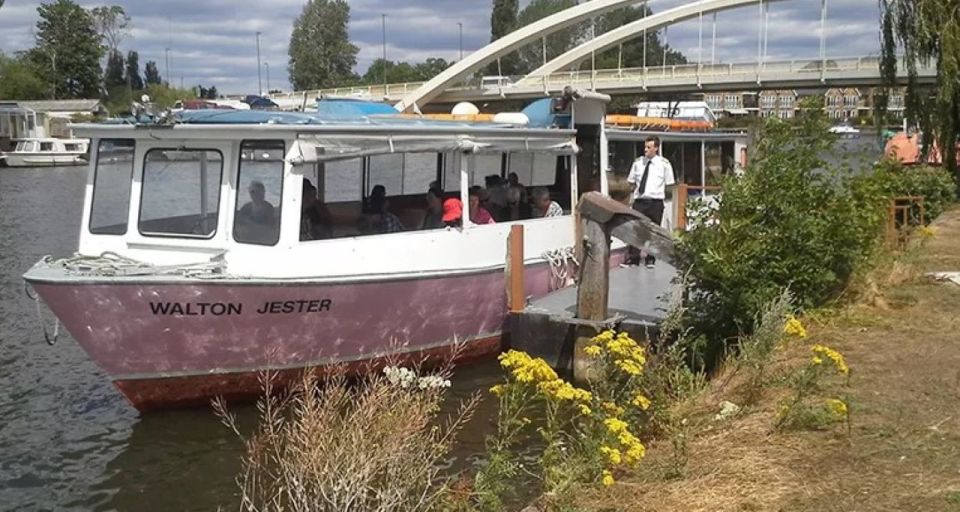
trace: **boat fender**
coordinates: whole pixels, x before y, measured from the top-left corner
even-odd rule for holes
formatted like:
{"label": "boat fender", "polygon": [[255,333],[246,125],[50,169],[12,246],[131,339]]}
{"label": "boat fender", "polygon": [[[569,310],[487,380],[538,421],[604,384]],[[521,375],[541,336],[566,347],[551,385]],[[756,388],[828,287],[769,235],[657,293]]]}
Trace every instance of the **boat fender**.
{"label": "boat fender", "polygon": [[526,114],[519,112],[504,112],[496,114],[493,118],[494,123],[510,124],[520,126],[526,126],[530,121]]}

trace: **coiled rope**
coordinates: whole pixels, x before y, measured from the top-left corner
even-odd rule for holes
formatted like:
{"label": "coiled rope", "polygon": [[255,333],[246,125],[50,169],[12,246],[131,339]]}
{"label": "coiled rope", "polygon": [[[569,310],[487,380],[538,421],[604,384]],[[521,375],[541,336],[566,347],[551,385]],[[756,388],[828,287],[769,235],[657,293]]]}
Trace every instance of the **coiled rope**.
{"label": "coiled rope", "polygon": [[49,256],[43,258],[43,263],[50,267],[58,267],[73,275],[115,277],[171,275],[198,278],[220,278],[225,277],[224,272],[226,265],[222,252],[215,255],[208,261],[188,264],[156,265],[124,256],[108,251],[96,256],[77,255],[56,260]]}
{"label": "coiled rope", "polygon": [[551,278],[550,287],[551,291],[569,286],[575,283],[575,273],[579,265],[574,253],[573,247],[564,247],[543,252],[541,256],[549,263],[551,271]]}

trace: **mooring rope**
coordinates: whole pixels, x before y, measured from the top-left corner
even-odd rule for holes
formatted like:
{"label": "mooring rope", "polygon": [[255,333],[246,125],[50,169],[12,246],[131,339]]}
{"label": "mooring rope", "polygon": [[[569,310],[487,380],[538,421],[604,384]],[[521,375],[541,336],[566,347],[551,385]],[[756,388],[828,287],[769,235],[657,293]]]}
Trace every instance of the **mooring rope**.
{"label": "mooring rope", "polygon": [[41,302],[39,295],[35,293],[31,293],[29,283],[24,283],[24,292],[27,297],[35,302],[37,316],[45,339],[46,343],[51,346],[55,345],[58,340],[60,325],[59,319],[54,314],[54,323],[52,336],[43,317]]}
{"label": "mooring rope", "polygon": [[[551,271],[551,279],[550,286],[551,290],[559,289],[574,284],[575,280],[573,274],[579,265],[574,253],[573,247],[564,247],[543,252],[542,257],[549,263]],[[573,268],[569,265],[573,262]]]}
{"label": "mooring rope", "polygon": [[63,268],[66,272],[76,275],[115,277],[173,275],[200,278],[223,278],[226,265],[222,252],[214,256],[208,261],[188,264],[156,265],[120,255],[114,252],[108,251],[102,253],[98,256],[76,255],[56,260],[49,256],[44,257],[43,262],[46,266]]}

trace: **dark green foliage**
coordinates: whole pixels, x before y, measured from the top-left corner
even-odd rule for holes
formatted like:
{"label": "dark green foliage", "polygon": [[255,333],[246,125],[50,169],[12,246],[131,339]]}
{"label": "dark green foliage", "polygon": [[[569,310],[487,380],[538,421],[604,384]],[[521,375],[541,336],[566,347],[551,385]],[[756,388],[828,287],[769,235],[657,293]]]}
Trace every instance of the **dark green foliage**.
{"label": "dark green foliage", "polygon": [[728,348],[727,344],[737,336],[749,333],[754,317],[787,287],[799,309],[817,307],[836,297],[845,288],[854,272],[864,269],[878,247],[893,196],[924,196],[928,221],[940,214],[954,198],[955,187],[947,170],[930,167],[907,168],[884,161],[872,172],[853,173],[844,168],[832,168],[822,159],[836,140],[827,130],[829,123],[820,109],[805,103],[796,121],[764,120],[753,146],[753,157],[742,177],[726,177],[717,206],[694,214],[691,223],[695,228],[683,235],[677,248],[678,268],[686,273],[691,291],[686,321],[694,333],[706,337],[705,361],[712,361]]}
{"label": "dark green foliage", "polygon": [[21,56],[13,58],[0,54],[0,99],[19,100],[28,100],[49,98],[50,90],[40,76],[39,72],[30,60]]}
{"label": "dark green foliage", "polygon": [[294,89],[301,90],[331,87],[354,81],[355,77],[351,69],[355,66],[358,47],[349,42],[347,30],[350,9],[345,0],[308,0],[301,14],[294,23],[288,50],[290,79]]}
{"label": "dark green foliage", "polygon": [[197,86],[197,97],[204,99],[217,99],[219,96],[218,92],[215,86],[211,86],[210,88],[206,88],[201,85]]}
{"label": "dark green foliage", "polygon": [[[588,25],[580,24],[551,33],[546,38],[547,61],[568,51],[589,35]],[[518,19],[518,26],[526,26],[548,16],[577,5],[576,0],[532,0],[520,13]],[[541,66],[544,62],[542,41],[538,41],[519,50],[519,72],[525,74]]]}
{"label": "dark green foliage", "polygon": [[403,62],[385,61],[381,59],[376,59],[361,78],[363,84],[372,85],[383,84],[385,71],[387,84],[426,81],[434,77],[448,67],[450,63],[441,58],[428,58],[425,62],[414,64]]}
{"label": "dark green foliage", "polygon": [[690,320],[696,331],[705,335],[709,341],[708,358],[718,355],[724,348],[727,340],[747,330],[762,307],[777,297],[785,286],[789,288],[797,306],[802,308],[820,305],[842,289],[857,266],[869,256],[878,239],[885,210],[878,190],[855,185],[856,180],[830,171],[821,157],[832,145],[835,139],[827,130],[829,123],[818,109],[807,110],[795,121],[766,120],[754,145],[754,155],[742,178],[730,177],[723,182],[723,193],[716,209],[694,215],[695,228],[683,236],[677,250],[679,269],[688,271],[691,288]]}
{"label": "dark green foliage", "polygon": [[[518,0],[494,0],[491,16],[491,42],[495,41],[515,30],[518,26]],[[500,59],[499,66],[497,62],[491,63],[487,69],[487,74],[496,75],[501,73],[505,75],[513,75],[518,73],[518,60],[516,54],[510,54]]]}
{"label": "dark green foliage", "polygon": [[124,58],[118,51],[111,51],[108,57],[104,78],[104,83],[107,88],[127,85],[124,76]]}
{"label": "dark green foliage", "polygon": [[[905,116],[921,129],[924,151],[929,151],[935,139],[943,155],[943,161],[960,183],[960,169],[957,161],[956,144],[960,135],[960,20],[957,0],[880,0],[880,18],[882,50],[881,73],[885,83],[893,87],[897,82],[897,54],[902,52],[904,64],[908,74]],[[921,87],[918,82],[917,66],[932,62],[936,64],[938,79],[934,87]],[[882,97],[877,109],[882,113],[887,106]]]}
{"label": "dark green foliage", "polygon": [[70,0],[57,0],[56,2],[40,5],[37,9],[40,18],[36,27],[36,47],[29,51],[30,58],[44,80],[52,91],[55,98],[90,98],[99,97],[100,93],[101,70],[99,61],[104,51],[100,36],[94,28],[92,17],[88,12]]}
{"label": "dark green foliage", "polygon": [[139,56],[137,51],[130,51],[127,56],[124,76],[124,80],[132,90],[140,90],[144,88],[144,83],[139,71]]}
{"label": "dark green foliage", "polygon": [[[636,37],[622,44],[622,54],[619,47],[598,54],[596,58],[596,69],[616,69],[620,63],[623,68],[643,67],[645,61],[647,66],[653,66],[687,64],[687,59],[683,54],[667,45],[666,59],[664,63],[664,44],[661,39],[659,31],[647,31],[646,36],[646,58],[644,62],[644,38],[642,33]],[[619,9],[599,17],[596,24],[596,31],[598,35],[617,28],[652,14],[652,11],[646,4]],[[581,63],[581,68],[589,63]]]}
{"label": "dark green foliage", "polygon": [[145,69],[144,78],[146,85],[160,85],[162,82],[162,80],[157,67],[156,62],[152,61],[147,61],[145,65]]}

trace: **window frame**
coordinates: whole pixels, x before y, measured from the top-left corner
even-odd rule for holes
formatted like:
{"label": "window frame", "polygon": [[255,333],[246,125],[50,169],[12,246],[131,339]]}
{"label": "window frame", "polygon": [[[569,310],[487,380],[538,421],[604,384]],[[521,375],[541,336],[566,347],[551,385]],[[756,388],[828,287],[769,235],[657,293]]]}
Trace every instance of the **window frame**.
{"label": "window frame", "polygon": [[[249,241],[241,241],[236,238],[236,223],[238,208],[241,196],[240,185],[241,172],[244,161],[242,157],[238,159],[236,178],[234,190],[235,195],[234,208],[231,217],[230,235],[232,240],[239,244],[263,246],[264,247],[273,247],[279,244],[282,237],[283,229],[282,215],[283,207],[284,190],[286,178],[286,163],[282,158],[279,162],[281,166],[281,179],[279,195],[280,199],[277,208],[278,223],[277,238],[272,244],[268,244]],[[282,139],[244,139],[240,141],[239,149],[241,157],[246,143],[279,143],[277,148],[281,148],[284,156],[286,153],[286,140]]]}
{"label": "window frame", "polygon": [[[137,147],[137,140],[133,138],[111,138],[97,140],[97,155],[94,163],[93,188],[91,195],[89,217],[87,220],[87,232],[92,235],[105,236],[121,236],[126,235],[129,230],[129,217],[132,198],[132,190],[136,159],[135,155]],[[95,232],[92,226],[94,207],[97,203],[97,178],[100,168],[100,158],[103,141],[131,141],[132,147],[128,184],[129,190],[126,211],[124,218],[124,230],[120,233],[111,233]]]}
{"label": "window frame", "polygon": [[[223,153],[220,149],[210,148],[178,147],[152,147],[145,151],[143,157],[140,175],[140,193],[137,216],[137,230],[140,235],[144,237],[157,238],[196,240],[211,240],[216,237],[219,231],[219,218],[221,213],[219,204],[222,198],[223,174],[226,162]],[[144,232],[141,228],[144,201],[146,165],[148,156],[155,151],[159,152],[166,151],[175,151],[214,152],[220,155],[221,164],[220,173],[220,179],[217,185],[217,222],[213,231],[208,235],[194,235],[178,233],[158,233]]]}

